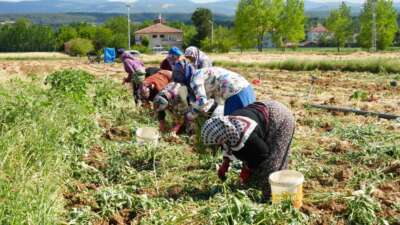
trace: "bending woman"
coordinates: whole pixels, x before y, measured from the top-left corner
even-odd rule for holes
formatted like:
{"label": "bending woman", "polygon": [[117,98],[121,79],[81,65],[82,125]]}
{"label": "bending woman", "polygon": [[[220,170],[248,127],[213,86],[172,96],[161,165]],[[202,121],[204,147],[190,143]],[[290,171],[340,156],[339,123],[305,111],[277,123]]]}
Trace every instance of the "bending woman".
{"label": "bending woman", "polygon": [[172,82],[167,85],[154,99],[153,103],[154,109],[157,113],[159,123],[159,127],[162,132],[166,131],[166,111],[168,111],[172,114],[174,125],[171,131],[173,134],[177,134],[181,129],[184,125],[184,115],[188,108],[187,99],[187,89],[185,86],[178,83]]}
{"label": "bending woman", "polygon": [[264,200],[269,201],[271,197],[271,190],[268,181],[269,175],[274,172],[288,168],[288,163],[290,151],[290,147],[294,132],[295,126],[295,120],[292,114],[287,107],[280,103],[275,101],[266,101],[262,102],[257,102],[234,112],[232,116],[218,117],[214,117],[206,121],[201,131],[202,141],[207,145],[220,145],[223,149],[223,162],[218,171],[218,176],[224,181],[225,175],[229,168],[230,161],[237,158],[243,162],[240,178],[242,184],[253,184],[263,191]]}
{"label": "bending woman", "polygon": [[119,49],[118,52],[121,56],[120,55],[122,62],[123,62],[126,73],[128,73],[128,77],[124,78],[123,83],[123,84],[127,83],[131,83],[132,84],[133,94],[135,102],[136,103],[138,103],[139,99],[138,92],[139,85],[142,83],[145,78],[146,71],[145,70],[144,63],[139,59],[123,49]]}
{"label": "bending woman", "polygon": [[212,67],[198,70],[193,74],[190,83],[190,87],[193,93],[194,97],[191,102],[192,109],[188,114],[188,119],[196,117],[198,113],[207,113],[219,103],[224,105],[224,115],[230,115],[235,111],[248,105],[256,101],[256,97],[253,88],[245,78],[239,74],[219,67]]}
{"label": "bending woman", "polygon": [[140,84],[139,93],[140,100],[144,103],[148,103],[154,99],[156,95],[164,89],[172,80],[172,72],[167,70],[161,70],[148,77]]}

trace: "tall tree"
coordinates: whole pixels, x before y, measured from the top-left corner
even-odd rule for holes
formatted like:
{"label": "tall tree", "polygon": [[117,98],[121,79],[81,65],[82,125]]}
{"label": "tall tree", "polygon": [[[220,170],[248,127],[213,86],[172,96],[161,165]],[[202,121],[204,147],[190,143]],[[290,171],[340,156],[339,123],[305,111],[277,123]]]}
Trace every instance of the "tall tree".
{"label": "tall tree", "polygon": [[[390,46],[391,46],[394,40],[396,33],[398,30],[397,17],[397,13],[392,0],[376,0],[376,24],[377,44],[377,48],[381,50],[385,49]],[[372,32],[373,4],[373,0],[367,0],[364,5],[363,9],[360,16],[360,33],[358,39],[360,45],[365,48],[372,48],[372,38],[373,34]]]}
{"label": "tall tree", "polygon": [[234,20],[234,33],[237,44],[242,53],[244,49],[247,49],[253,47],[254,47],[254,43],[256,39],[256,34],[249,29],[249,25],[251,17],[250,14],[249,0],[240,0],[238,4]]}
{"label": "tall tree", "polygon": [[193,24],[196,28],[197,33],[194,37],[193,42],[194,45],[199,46],[201,41],[211,36],[212,25],[211,22],[213,22],[213,17],[212,12],[208,9],[203,8],[199,8],[195,10],[195,11],[192,15],[191,19],[193,23]]}
{"label": "tall tree", "polygon": [[335,9],[331,11],[329,16],[326,21],[326,25],[329,31],[333,33],[334,34],[334,38],[337,45],[338,52],[340,52],[340,48],[345,46],[346,42],[349,41],[352,36],[353,32],[352,27],[353,29],[352,22],[350,6],[349,8],[344,1],[342,3],[339,9]]}
{"label": "tall tree", "polygon": [[[276,21],[276,26],[274,34],[274,40],[275,44],[281,47],[285,47],[289,43],[296,45],[305,38],[305,32],[304,30],[306,19],[304,12],[304,0],[286,0],[282,7],[282,13],[276,18],[279,18],[277,22]],[[277,3],[277,7],[281,8],[278,5],[282,3]]]}
{"label": "tall tree", "polygon": [[64,50],[64,44],[69,41],[73,39],[78,37],[78,34],[75,28],[70,26],[62,26],[58,31],[56,35],[57,35],[57,48],[60,50]]}
{"label": "tall tree", "polygon": [[235,32],[240,41],[246,48],[248,43],[250,45],[251,41],[256,43],[258,51],[262,51],[264,38],[267,33],[273,32],[278,22],[279,17],[277,16],[281,14],[283,5],[282,2],[284,0],[245,0],[239,2],[238,7],[237,14],[235,17]]}
{"label": "tall tree", "polygon": [[105,27],[101,27],[98,27],[96,32],[94,41],[94,46],[96,51],[99,52],[105,47],[109,47],[108,45],[112,44],[113,38],[113,34],[111,30]]}

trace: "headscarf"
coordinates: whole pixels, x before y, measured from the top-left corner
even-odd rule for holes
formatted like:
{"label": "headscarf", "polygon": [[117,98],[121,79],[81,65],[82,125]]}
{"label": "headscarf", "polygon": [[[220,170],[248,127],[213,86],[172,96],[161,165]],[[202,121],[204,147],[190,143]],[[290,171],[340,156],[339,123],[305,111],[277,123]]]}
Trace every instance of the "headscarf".
{"label": "headscarf", "polygon": [[170,55],[179,57],[183,55],[183,53],[179,48],[174,46],[174,47],[171,48],[168,53]]}
{"label": "headscarf", "polygon": [[194,59],[194,61],[193,63],[195,68],[198,69],[199,69],[213,66],[210,64],[212,64],[210,60],[205,53],[201,51],[201,50],[194,46],[189,46],[185,51],[185,57],[190,57]]}
{"label": "headscarf", "polygon": [[170,106],[174,107],[177,105],[181,105],[186,108],[187,106],[187,95],[188,95],[186,86],[183,86],[178,83],[172,82],[171,82],[155,97],[153,101],[154,109],[157,112],[166,110],[168,106]]}
{"label": "headscarf", "polygon": [[215,145],[222,144],[225,150],[238,151],[243,148],[247,140],[258,124],[253,120],[249,118],[240,116],[221,116],[219,117],[213,117],[206,121],[201,131],[201,136],[204,144],[209,145]]}

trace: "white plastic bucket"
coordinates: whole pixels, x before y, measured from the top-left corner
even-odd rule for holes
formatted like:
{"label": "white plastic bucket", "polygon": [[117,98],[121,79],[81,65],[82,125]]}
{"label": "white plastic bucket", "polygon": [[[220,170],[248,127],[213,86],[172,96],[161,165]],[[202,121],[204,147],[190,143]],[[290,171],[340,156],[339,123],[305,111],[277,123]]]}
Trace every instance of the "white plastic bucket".
{"label": "white plastic bucket", "polygon": [[144,144],[152,144],[156,145],[158,144],[159,136],[160,136],[159,132],[157,128],[149,127],[144,127],[136,130],[136,139],[137,143],[141,145]]}
{"label": "white plastic bucket", "polygon": [[272,203],[279,203],[283,200],[289,199],[292,201],[294,208],[300,208],[303,203],[303,186],[304,178],[303,174],[297,171],[291,170],[281,170],[283,171],[278,171],[271,174],[269,178],[269,182],[271,186],[272,196]]}

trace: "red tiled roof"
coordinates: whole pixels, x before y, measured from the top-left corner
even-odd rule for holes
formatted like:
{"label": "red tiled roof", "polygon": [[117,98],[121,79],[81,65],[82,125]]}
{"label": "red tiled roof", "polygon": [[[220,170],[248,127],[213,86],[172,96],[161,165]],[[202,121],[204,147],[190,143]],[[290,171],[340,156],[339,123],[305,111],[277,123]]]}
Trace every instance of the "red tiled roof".
{"label": "red tiled roof", "polygon": [[140,30],[135,32],[137,34],[144,34],[161,33],[183,33],[182,30],[176,29],[165,25],[161,23],[156,23],[158,24],[155,24]]}
{"label": "red tiled roof", "polygon": [[310,32],[317,33],[324,33],[329,32],[328,29],[323,26],[324,25],[319,24],[318,25],[310,30]]}

